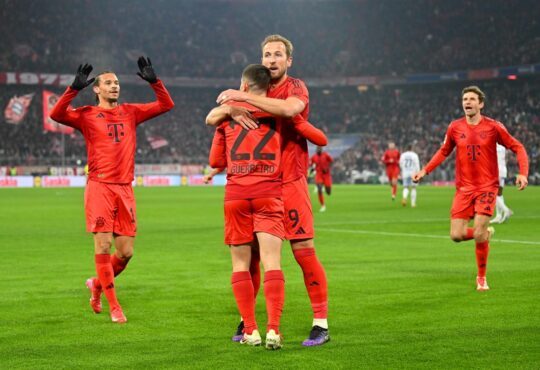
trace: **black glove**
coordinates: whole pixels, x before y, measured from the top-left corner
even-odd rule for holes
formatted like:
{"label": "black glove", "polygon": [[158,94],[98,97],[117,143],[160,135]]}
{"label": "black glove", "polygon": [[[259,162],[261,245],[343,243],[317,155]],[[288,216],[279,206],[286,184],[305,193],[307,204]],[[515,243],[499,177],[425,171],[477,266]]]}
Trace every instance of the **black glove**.
{"label": "black glove", "polygon": [[156,82],[157,82],[157,77],[152,66],[151,62],[149,58],[145,58],[141,56],[138,60],[138,65],[140,72],[137,72],[137,76],[138,75],[144,80],[152,84]]}
{"label": "black glove", "polygon": [[75,78],[72,84],[71,85],[72,88],[76,90],[81,90],[85,88],[94,82],[95,78],[93,78],[89,80],[87,80],[89,75],[93,69],[92,65],[87,64],[83,65],[79,65]]}

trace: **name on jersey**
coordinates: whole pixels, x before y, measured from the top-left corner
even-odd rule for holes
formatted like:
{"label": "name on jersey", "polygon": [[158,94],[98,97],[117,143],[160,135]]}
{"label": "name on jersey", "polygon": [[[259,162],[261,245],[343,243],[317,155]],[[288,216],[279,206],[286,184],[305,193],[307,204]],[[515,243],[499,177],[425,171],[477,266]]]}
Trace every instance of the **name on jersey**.
{"label": "name on jersey", "polygon": [[231,174],[246,174],[259,173],[272,174],[276,172],[276,165],[260,164],[234,164],[231,169]]}

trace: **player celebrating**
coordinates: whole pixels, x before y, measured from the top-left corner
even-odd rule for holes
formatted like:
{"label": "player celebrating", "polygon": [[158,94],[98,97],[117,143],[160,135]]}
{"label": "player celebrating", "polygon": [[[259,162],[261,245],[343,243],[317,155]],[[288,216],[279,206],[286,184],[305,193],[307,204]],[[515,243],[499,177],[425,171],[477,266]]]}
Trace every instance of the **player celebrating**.
{"label": "player celebrating", "polygon": [[386,165],[386,171],[391,189],[392,201],[394,201],[397,193],[397,187],[399,172],[400,170],[399,165],[400,151],[395,147],[395,143],[391,140],[388,144],[388,149],[386,150],[380,160]]}
{"label": "player celebrating", "polygon": [[[527,154],[522,144],[510,135],[502,123],[481,114],[481,110],[484,106],[485,94],[476,86],[469,86],[462,90],[462,106],[466,116],[449,124],[443,144],[426,166],[413,176],[413,181],[417,182],[432,171],[450,155],[456,146],[456,191],[451,211],[451,226],[450,235],[452,240],[456,242],[474,239],[476,244],[476,257],[478,272],[476,280],[477,290],[484,291],[489,289],[486,278],[486,271],[489,248],[489,240],[494,230],[489,226],[489,220],[493,212],[499,177],[497,164],[496,143],[500,143],[517,154],[521,174],[516,175],[516,184],[521,191],[527,186],[528,164]],[[468,227],[469,219],[474,219],[473,227]]]}
{"label": "player celebrating", "polygon": [[316,153],[312,156],[311,161],[311,169],[315,171],[315,180],[318,192],[318,198],[321,205],[320,212],[325,212],[326,209],[323,191],[323,185],[327,194],[327,195],[331,195],[332,178],[331,175],[331,166],[333,159],[327,152],[323,152],[323,148],[321,146],[317,146]]}
{"label": "player celebrating", "polygon": [[489,222],[499,224],[504,222],[508,220],[513,213],[511,209],[507,207],[504,200],[503,193],[505,182],[507,176],[506,155],[506,148],[498,143],[497,146],[497,158],[499,174],[499,183],[498,194],[496,200],[496,216]]}
{"label": "player celebrating", "polygon": [[403,183],[402,204],[405,207],[407,204],[407,199],[410,191],[411,199],[411,207],[416,207],[416,200],[417,196],[416,189],[416,183],[412,181],[412,176],[420,170],[420,164],[418,155],[413,151],[413,145],[409,145],[406,152],[400,155],[399,163],[401,170],[402,179]]}
{"label": "player celebrating", "polygon": [[[262,262],[265,269],[264,286],[267,305],[268,321],[266,341],[266,348],[276,349],[281,347],[281,337],[279,333],[279,324],[284,298],[284,280],[280,265],[281,239],[284,235],[283,220],[283,204],[281,198],[281,138],[279,134],[282,128],[281,119],[277,119],[268,113],[247,105],[260,124],[257,130],[246,130],[233,120],[227,121],[217,128],[210,155],[210,165],[216,168],[227,167],[227,181],[225,197],[225,243],[230,245],[233,262],[233,289],[239,310],[243,319],[243,336],[240,342],[255,345],[262,343],[257,328],[254,311],[255,301],[253,278],[250,272],[252,263],[253,232],[256,234]],[[256,95],[266,96],[271,77],[270,70],[262,65],[249,65],[243,72],[241,90]],[[304,121],[300,125],[324,138],[324,134]]]}
{"label": "player celebrating", "polygon": [[[325,270],[316,255],[313,239],[314,235],[313,216],[306,177],[309,161],[306,139],[296,132],[291,125],[285,124],[282,131],[283,143],[283,198],[285,210],[285,225],[286,237],[290,242],[296,260],[302,269],[306,288],[310,299],[314,317],[312,329],[308,338],[303,342],[303,346],[315,346],[323,344],[330,340],[327,317],[328,311],[327,282]],[[307,119],[309,111],[309,93],[303,81],[288,76],[287,71],[292,64],[293,44],[282,35],[268,35],[261,44],[262,52],[262,64],[270,69],[272,80],[267,97],[250,94],[235,90],[227,90],[219,94],[216,102],[223,104],[229,101],[244,101],[262,110],[280,117],[291,118],[298,114]],[[247,128],[255,124],[244,116]]]}
{"label": "player celebrating", "polygon": [[[86,283],[91,292],[90,305],[95,313],[102,312],[101,293],[104,292],[110,307],[112,322],[123,323],[127,320],[117,299],[115,291],[114,278],[124,270],[133,254],[134,240],[136,233],[136,209],[135,200],[131,184],[134,177],[134,161],[136,145],[136,129],[138,125],[173,108],[174,104],[164,85],[156,76],[150,60],[140,56],[138,63],[139,70],[138,75],[149,83],[156,95],[157,101],[145,104],[119,104],[120,84],[116,75],[112,72],[104,72],[89,80],[88,78],[93,68],[87,64],[79,66],[75,79],[58,101],[51,113],[51,118],[59,122],[77,129],[82,133],[86,141],[89,170],[87,185],[85,191],[85,208],[87,231],[94,233],[95,262],[97,277],[88,279]],[[78,93],[92,83],[98,106],[85,106],[74,109],[69,108],[70,103]],[[109,255],[114,240],[115,254]]]}

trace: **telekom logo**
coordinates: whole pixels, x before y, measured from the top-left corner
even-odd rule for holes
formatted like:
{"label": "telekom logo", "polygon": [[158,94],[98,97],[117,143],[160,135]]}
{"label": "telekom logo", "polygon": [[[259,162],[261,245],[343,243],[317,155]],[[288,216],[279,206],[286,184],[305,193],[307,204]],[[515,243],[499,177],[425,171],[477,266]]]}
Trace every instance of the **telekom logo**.
{"label": "telekom logo", "polygon": [[480,145],[467,145],[467,153],[469,157],[472,161],[476,161],[478,156],[480,155]]}
{"label": "telekom logo", "polygon": [[108,134],[109,137],[113,137],[114,138],[114,142],[120,142],[120,137],[124,137],[124,127],[123,123],[115,123],[111,124],[107,124]]}

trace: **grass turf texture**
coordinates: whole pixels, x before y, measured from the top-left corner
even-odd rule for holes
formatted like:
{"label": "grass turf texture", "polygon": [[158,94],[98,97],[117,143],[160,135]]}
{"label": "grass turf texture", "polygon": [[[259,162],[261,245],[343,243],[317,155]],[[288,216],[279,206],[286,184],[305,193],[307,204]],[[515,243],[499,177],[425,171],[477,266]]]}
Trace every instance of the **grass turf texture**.
{"label": "grass turf texture", "polygon": [[[229,341],[239,321],[230,286],[230,255],[222,240],[222,188],[202,187],[159,188],[136,188],[139,227],[135,255],[125,272],[117,280],[117,293],[129,321],[126,325],[111,324],[106,303],[102,315],[93,314],[88,304],[89,294],[83,282],[94,274],[92,238],[84,230],[83,189],[0,189],[0,277],[0,348],[1,368],[54,369],[97,368],[335,368],[537,368],[540,361],[540,322],[538,306],[540,291],[540,239],[538,235],[540,188],[530,187],[522,193],[508,186],[504,198],[515,214],[506,225],[499,225],[491,249],[488,267],[489,292],[476,292],[474,242],[455,244],[449,240],[449,209],[454,189],[420,186],[417,209],[403,208],[398,200],[391,202],[389,186],[335,186],[326,213],[318,213],[318,204],[314,204],[317,232],[316,245],[329,279],[331,342],[322,347],[304,348],[300,344],[311,328],[311,311],[300,271],[287,244],[283,248],[283,267],[286,278],[286,301],[282,321],[285,348],[277,352],[243,346]],[[266,319],[262,289],[257,306],[259,324],[264,332]],[[533,242],[525,245],[503,239]]]}

